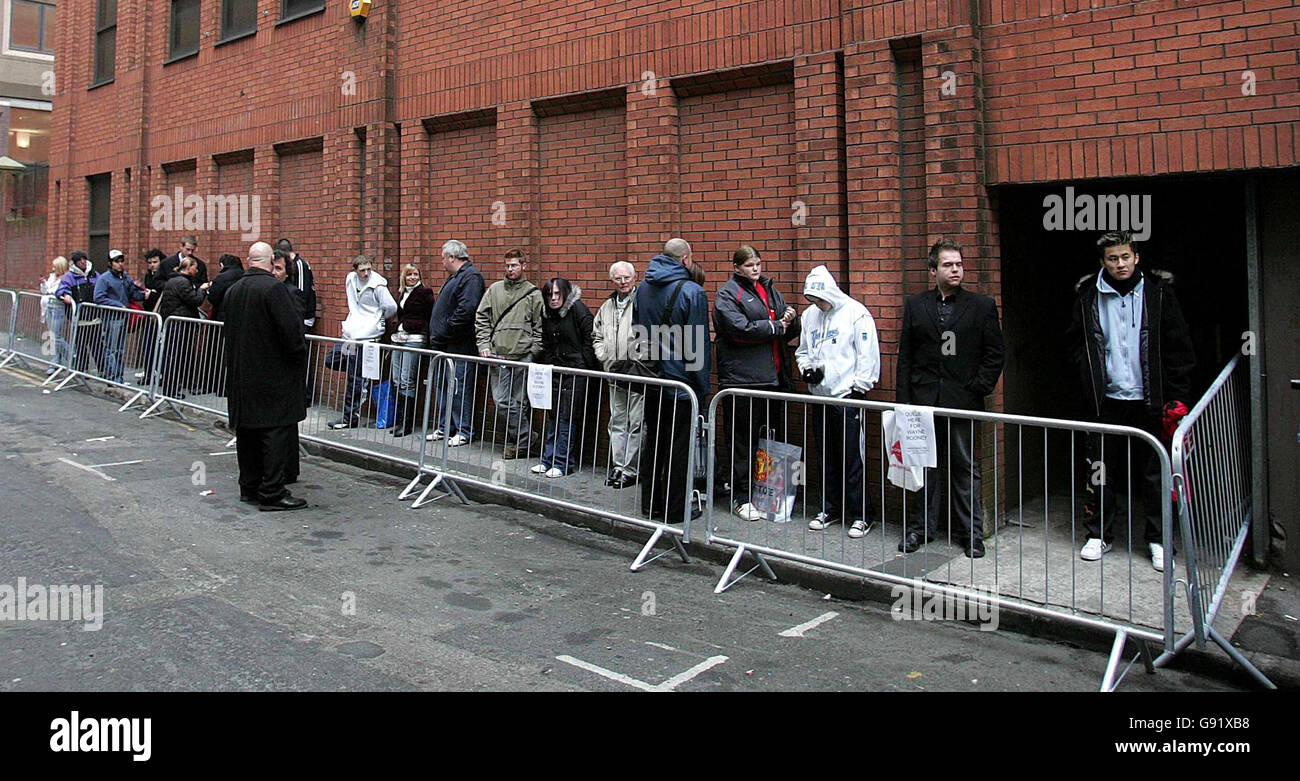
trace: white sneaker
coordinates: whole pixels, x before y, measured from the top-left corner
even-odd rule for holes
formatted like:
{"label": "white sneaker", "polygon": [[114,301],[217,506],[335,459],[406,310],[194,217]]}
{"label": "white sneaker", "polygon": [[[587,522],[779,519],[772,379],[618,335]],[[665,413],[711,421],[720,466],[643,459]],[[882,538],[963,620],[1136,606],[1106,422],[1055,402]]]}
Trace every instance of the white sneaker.
{"label": "white sneaker", "polygon": [[552,467],[544,473],[547,478],[557,478],[565,476],[565,472],[556,467]]}
{"label": "white sneaker", "polygon": [[860,538],[865,536],[870,530],[873,524],[870,524],[864,520],[856,520],[852,525],[848,532],[849,538]]}
{"label": "white sneaker", "polygon": [[456,447],[465,445],[469,443],[470,439],[464,435],[458,433],[447,440],[447,447]]}
{"label": "white sneaker", "polygon": [[544,474],[548,471],[548,467],[543,464],[537,464],[530,468],[530,472],[540,475]]}
{"label": "white sneaker", "polygon": [[445,438],[445,434],[443,430],[438,429],[431,433],[426,436],[426,441],[439,441]]}
{"label": "white sneaker", "polygon": [[1164,572],[1164,550],[1162,545],[1157,543],[1149,543],[1148,546],[1152,564],[1154,570],[1160,572]]}
{"label": "white sneaker", "polygon": [[808,527],[810,530],[819,531],[823,530],[833,525],[842,523],[842,519],[836,518],[830,518],[825,512],[821,512],[813,519],[809,522]]}
{"label": "white sneaker", "polygon": [[1089,561],[1097,561],[1106,553],[1112,549],[1111,545],[1098,538],[1088,538],[1079,555],[1082,560]]}
{"label": "white sneaker", "polygon": [[760,511],[751,503],[744,503],[736,508],[735,513],[740,518],[745,521],[752,522],[760,521],[764,518],[764,514]]}

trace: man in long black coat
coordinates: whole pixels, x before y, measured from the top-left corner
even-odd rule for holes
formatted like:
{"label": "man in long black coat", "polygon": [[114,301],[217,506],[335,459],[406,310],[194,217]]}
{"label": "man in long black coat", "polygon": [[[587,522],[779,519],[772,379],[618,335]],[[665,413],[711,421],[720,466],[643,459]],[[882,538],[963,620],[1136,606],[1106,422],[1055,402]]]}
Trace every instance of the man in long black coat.
{"label": "man in long black coat", "polygon": [[246,273],[227,292],[224,299],[228,411],[230,426],[236,432],[241,501],[259,504],[261,510],[293,510],[307,506],[304,499],[293,497],[285,487],[288,470],[295,454],[297,423],[305,418],[307,349],[298,308],[289,290],[272,275],[272,249],[268,243],[260,242],[251,245]]}
{"label": "man in long black coat", "polygon": [[[993,392],[1004,364],[1004,345],[995,302],[991,298],[962,289],[964,270],[960,245],[943,238],[932,246],[927,260],[934,288],[906,299],[897,362],[897,402],[969,410],[984,410],[984,397]],[[925,497],[910,497],[904,536],[897,549],[908,554],[938,534],[941,485],[951,485],[952,513],[962,525],[953,537],[969,557],[978,558],[984,555],[979,463],[974,452],[974,424],[968,419],[935,416],[939,468],[950,469],[949,480],[941,480],[937,469],[926,469]]]}

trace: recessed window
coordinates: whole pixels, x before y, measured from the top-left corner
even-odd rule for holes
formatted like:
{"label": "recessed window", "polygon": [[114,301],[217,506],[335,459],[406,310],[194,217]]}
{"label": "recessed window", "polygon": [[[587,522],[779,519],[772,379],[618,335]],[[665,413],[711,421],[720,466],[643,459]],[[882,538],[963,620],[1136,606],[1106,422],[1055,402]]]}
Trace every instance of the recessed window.
{"label": "recessed window", "polygon": [[54,55],[55,7],[53,0],[12,0],[10,14],[8,47],[13,50]]}
{"label": "recessed window", "polygon": [[111,174],[102,174],[88,177],[89,212],[88,217],[88,252],[97,269],[107,268],[107,256],[109,249],[111,200]]}
{"label": "recessed window", "polygon": [[169,60],[197,53],[199,48],[200,0],[171,0],[171,14]]}
{"label": "recessed window", "polygon": [[117,0],[97,0],[94,61],[95,62],[94,85],[102,84],[113,80],[114,76]]}
{"label": "recessed window", "polygon": [[283,0],[282,13],[281,20],[286,20],[305,15],[319,10],[323,10],[325,6],[325,0]]}
{"label": "recessed window", "polygon": [[257,21],[257,0],[224,0],[222,12],[222,29],[221,36],[223,40],[256,31]]}

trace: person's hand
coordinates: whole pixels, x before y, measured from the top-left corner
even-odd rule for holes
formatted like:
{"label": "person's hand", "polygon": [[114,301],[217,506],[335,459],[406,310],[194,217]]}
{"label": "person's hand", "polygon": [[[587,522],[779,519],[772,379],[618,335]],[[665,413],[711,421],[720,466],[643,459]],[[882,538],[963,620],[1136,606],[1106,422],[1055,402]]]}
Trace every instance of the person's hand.
{"label": "person's hand", "polygon": [[209,289],[211,284],[210,282],[206,282],[201,285],[200,284],[200,289],[205,291]]}
{"label": "person's hand", "polygon": [[479,356],[485,358],[491,357],[491,351],[488,349],[480,349],[479,352]]}
{"label": "person's hand", "polygon": [[66,294],[62,296],[62,300],[67,304],[71,306],[74,303],[70,295]]}
{"label": "person's hand", "polygon": [[783,325],[789,326],[793,321],[797,314],[794,308],[787,306],[781,319]]}
{"label": "person's hand", "polygon": [[814,367],[803,370],[801,374],[804,381],[810,385],[820,384],[824,378],[825,374],[823,367]]}

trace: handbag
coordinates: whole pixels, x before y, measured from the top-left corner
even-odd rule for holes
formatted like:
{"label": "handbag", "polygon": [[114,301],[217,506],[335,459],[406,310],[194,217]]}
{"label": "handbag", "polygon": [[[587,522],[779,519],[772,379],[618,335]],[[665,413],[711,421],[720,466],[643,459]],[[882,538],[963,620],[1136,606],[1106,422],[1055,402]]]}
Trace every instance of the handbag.
{"label": "handbag", "polygon": [[396,398],[391,381],[383,381],[376,386],[372,397],[376,414],[376,428],[381,429],[389,428],[395,420],[396,406]]}
{"label": "handbag", "polygon": [[776,523],[787,523],[791,521],[798,487],[802,451],[801,447],[766,437],[759,437],[754,459],[753,483],[750,496],[751,503],[766,519]]}

